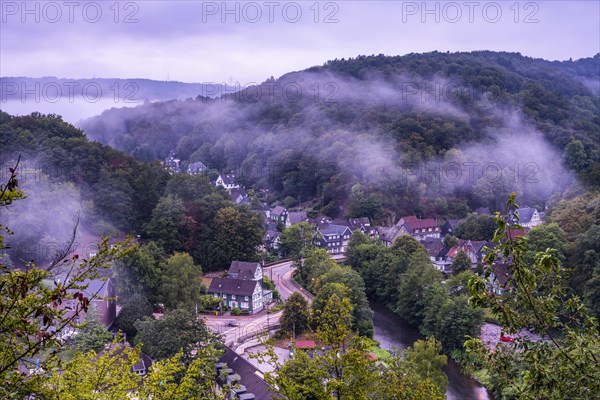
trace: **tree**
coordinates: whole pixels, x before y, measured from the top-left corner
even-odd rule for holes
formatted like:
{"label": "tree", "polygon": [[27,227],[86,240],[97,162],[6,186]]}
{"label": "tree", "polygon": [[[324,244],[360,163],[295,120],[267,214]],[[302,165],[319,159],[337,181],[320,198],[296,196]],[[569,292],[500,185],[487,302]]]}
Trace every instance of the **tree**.
{"label": "tree", "polygon": [[166,312],[161,319],[157,320],[150,317],[146,317],[142,320],[136,322],[134,325],[138,332],[137,340],[143,344],[143,351],[151,357],[155,359],[165,359],[176,355],[178,352],[183,351],[183,360],[189,362],[193,357],[193,351],[203,346],[212,345],[219,347],[221,340],[220,335],[212,332],[208,329],[203,319],[199,319],[191,309],[185,308],[178,308]]}
{"label": "tree", "polygon": [[451,265],[452,274],[456,275],[461,273],[465,271],[471,271],[471,260],[465,251],[461,250],[458,251],[456,258],[453,261]]}
{"label": "tree", "polygon": [[444,237],[443,241],[443,245],[447,248],[450,249],[455,246],[459,244],[459,241],[457,237],[448,234]]}
{"label": "tree", "polygon": [[202,271],[200,267],[195,265],[193,259],[189,254],[176,252],[167,259],[165,264],[162,268],[161,276],[162,284],[159,291],[160,295],[159,297],[166,307],[174,308],[180,305],[194,306],[199,300],[201,293],[201,281]]}
{"label": "tree", "polygon": [[478,214],[472,213],[459,223],[455,232],[456,236],[461,239],[479,241],[484,240],[488,241],[491,240],[497,227],[493,216],[482,214]]}
{"label": "tree", "polygon": [[299,269],[301,279],[303,283],[311,292],[315,293],[321,285],[320,280],[321,277],[334,268],[338,268],[338,264],[334,261],[326,250],[319,248],[313,248],[308,254]]}
{"label": "tree", "polygon": [[282,315],[280,319],[280,331],[288,333],[292,332],[296,335],[299,335],[309,327],[309,321],[310,317],[307,300],[298,292],[294,292],[286,301],[284,306]]}
{"label": "tree", "polygon": [[[496,351],[488,351],[478,339],[472,338],[465,343],[468,352],[475,360],[474,367],[485,366],[490,376],[490,382],[496,394],[524,398],[564,399],[569,398],[596,398],[600,396],[600,339],[597,320],[591,317],[579,298],[569,293],[560,260],[551,249],[536,253],[533,264],[526,263],[525,258],[527,238],[512,238],[505,234],[508,223],[506,218],[499,216],[497,222],[500,234],[495,237],[496,247],[485,256],[485,276],[474,276],[468,281],[471,294],[469,301],[473,306],[488,308],[501,325],[504,332],[514,334],[525,328],[545,339],[536,341],[527,336],[518,337],[514,342],[498,345]],[[510,273],[508,283],[512,289],[502,297],[494,295],[487,290],[487,281],[497,260],[508,262]],[[513,192],[505,205],[513,218],[518,208]]]}
{"label": "tree", "polygon": [[[100,271],[107,268],[116,259],[127,253],[128,242],[124,242],[109,248],[107,237],[101,243],[95,256],[82,260],[77,255],[66,257],[71,249],[70,245],[48,266],[42,269],[31,262],[25,270],[11,269],[0,263],[0,398],[22,398],[41,393],[46,377],[42,374],[23,375],[20,371],[21,367],[33,369],[36,365],[45,371],[53,371],[59,363],[58,353],[63,347],[62,335],[66,328],[77,328],[76,319],[82,311],[88,312],[91,300],[85,293],[87,280],[100,278]],[[18,160],[15,167],[10,169],[10,175],[6,185],[0,184],[0,207],[6,207],[25,197],[23,192],[19,190],[16,172],[18,165]],[[0,225],[0,250],[5,250],[4,233],[11,233],[7,227]],[[66,273],[67,279],[59,280],[54,279],[56,273],[59,269]],[[60,305],[70,303],[71,312]],[[72,236],[71,245],[75,242]]]}
{"label": "tree", "polygon": [[106,343],[109,343],[112,339],[112,334],[106,330],[98,320],[98,313],[96,308],[93,304],[89,309],[84,318],[83,326],[79,329],[74,341],[74,345],[76,349],[83,352],[87,352],[91,350],[98,351],[102,349]]}
{"label": "tree", "polygon": [[214,257],[214,261],[224,268],[229,264],[231,260],[245,260],[250,261],[255,260],[257,256],[256,251],[257,247],[261,243],[264,231],[256,215],[247,209],[243,208],[226,207],[219,210],[216,214],[214,221],[214,228],[216,232],[214,240],[212,244],[212,253]]}
{"label": "tree", "polygon": [[161,198],[152,213],[152,217],[145,229],[149,237],[160,245],[164,249],[167,254],[171,254],[174,250],[180,250],[182,245],[180,232],[179,231],[181,223],[185,214],[185,208],[182,201],[179,197],[170,194]]}
{"label": "tree", "polygon": [[587,156],[584,145],[580,140],[574,139],[565,147],[564,154],[564,160],[567,166],[577,172],[583,170],[587,165]]}
{"label": "tree", "polygon": [[137,334],[137,330],[134,324],[139,320],[152,315],[153,308],[144,295],[140,293],[136,293],[126,300],[122,307],[117,319],[119,329],[127,335],[130,340]]}
{"label": "tree", "polygon": [[428,378],[434,383],[441,392],[445,392],[448,382],[448,378],[443,369],[447,363],[447,356],[442,353],[442,344],[432,337],[429,337],[425,340],[418,340],[404,352],[404,358],[413,365],[418,375],[425,379]]}
{"label": "tree", "polygon": [[193,361],[188,365],[182,363],[182,352],[166,360],[155,361],[145,377],[133,373],[133,366],[140,361],[140,350],[123,344],[118,337],[110,347],[97,354],[93,352],[77,352],[72,360],[65,365],[60,373],[52,374],[42,387],[47,399],[64,399],[69,400],[105,398],[116,399],[134,398],[142,400],[161,399],[183,400],[193,398],[212,400],[224,399],[213,391],[215,363],[221,352],[211,345],[199,349]]}
{"label": "tree", "polygon": [[295,224],[284,230],[281,236],[281,243],[280,248],[283,255],[291,258],[299,264],[300,259],[305,257],[313,247],[314,228],[308,222],[302,222],[298,224]]}

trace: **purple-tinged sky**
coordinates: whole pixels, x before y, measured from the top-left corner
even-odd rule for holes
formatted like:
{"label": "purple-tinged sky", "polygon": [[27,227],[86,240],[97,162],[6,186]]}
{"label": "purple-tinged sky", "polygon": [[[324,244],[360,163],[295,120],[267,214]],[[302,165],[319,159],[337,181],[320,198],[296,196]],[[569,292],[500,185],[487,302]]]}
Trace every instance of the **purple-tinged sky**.
{"label": "purple-tinged sky", "polygon": [[29,2],[0,0],[0,76],[53,76],[69,78],[90,78],[94,77],[166,79],[190,82],[238,82],[244,85],[323,63],[330,59],[369,54],[401,55],[414,52],[490,50],[520,52],[525,55],[553,60],[588,57],[600,52],[600,1],[414,1],[295,1],[218,2],[202,1],[49,1]]}

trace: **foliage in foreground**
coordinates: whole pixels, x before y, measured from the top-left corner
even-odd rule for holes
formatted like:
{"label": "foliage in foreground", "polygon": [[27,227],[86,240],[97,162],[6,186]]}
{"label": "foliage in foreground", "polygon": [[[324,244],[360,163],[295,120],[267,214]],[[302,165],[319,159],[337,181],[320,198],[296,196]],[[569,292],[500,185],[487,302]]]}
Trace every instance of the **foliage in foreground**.
{"label": "foliage in foreground", "polygon": [[[488,383],[498,397],[504,399],[583,399],[600,398],[600,339],[597,320],[591,316],[579,297],[570,295],[566,281],[566,271],[552,248],[535,254],[533,263],[527,263],[527,238],[510,238],[506,233],[510,225],[505,217],[497,216],[498,229],[493,241],[499,245],[485,257],[485,272],[483,276],[473,276],[469,282],[471,305],[489,308],[507,334],[513,335],[525,328],[543,339],[537,340],[527,336],[518,336],[514,342],[499,344],[494,351],[490,351],[477,339],[469,339],[465,345],[475,367],[487,369],[489,379]],[[509,266],[509,279],[504,287],[510,291],[506,295],[498,296],[488,291],[487,282],[492,273],[495,260],[507,262]],[[507,203],[507,209],[511,210],[511,217],[519,219],[514,210],[518,209],[513,193]]]}

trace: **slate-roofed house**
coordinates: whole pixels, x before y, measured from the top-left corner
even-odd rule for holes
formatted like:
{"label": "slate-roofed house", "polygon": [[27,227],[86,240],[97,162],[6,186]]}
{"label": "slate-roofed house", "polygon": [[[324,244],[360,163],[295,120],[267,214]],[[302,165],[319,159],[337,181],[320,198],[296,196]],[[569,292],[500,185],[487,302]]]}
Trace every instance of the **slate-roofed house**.
{"label": "slate-roofed house", "polygon": [[281,243],[281,235],[282,233],[278,231],[269,229],[265,234],[263,237],[263,244],[266,249],[271,250],[278,250]]}
{"label": "slate-roofed house", "polygon": [[175,158],[175,152],[171,151],[168,156],[165,160],[164,165],[170,172],[179,173],[180,171],[180,159]]}
{"label": "slate-roofed house", "polygon": [[191,175],[194,175],[202,173],[209,168],[204,163],[200,162],[194,162],[196,163],[191,163],[189,164],[187,169],[187,173]]}
{"label": "slate-roofed house", "polygon": [[[153,363],[152,359],[146,354],[142,352],[139,353],[140,360],[132,366],[132,370],[136,375],[145,376],[148,372]],[[103,349],[98,352],[98,357],[102,356],[104,353],[113,349],[116,347],[115,351],[112,354],[112,356],[126,358],[126,355],[123,353],[126,347],[129,347],[129,343],[125,342],[124,343],[110,344],[105,345]]]}
{"label": "slate-roofed house", "polygon": [[228,191],[232,200],[235,204],[249,204],[250,200],[244,188],[238,187],[236,188],[228,189]]}
{"label": "slate-roofed house", "polygon": [[229,398],[233,399],[248,400],[269,400],[282,398],[280,396],[273,393],[273,388],[263,379],[264,375],[253,365],[245,359],[237,354],[230,347],[225,347],[225,351],[216,365],[217,381],[221,389],[228,384],[230,388]]}
{"label": "slate-roofed house", "polygon": [[451,263],[448,263],[446,259],[446,255],[449,249],[443,245],[443,238],[435,238],[429,237],[420,241],[427,251],[430,259],[434,267],[439,270],[445,272],[449,272],[449,267]]}
{"label": "slate-roofed house", "polygon": [[460,221],[461,220],[453,219],[449,219],[451,220],[447,220],[441,228],[441,237],[443,237],[447,235],[455,236],[455,231]]}
{"label": "slate-roofed house", "polygon": [[244,279],[255,280],[257,281],[262,280],[263,274],[262,268],[259,262],[255,262],[232,261],[226,276],[230,279]]}
{"label": "slate-roofed house", "polygon": [[488,290],[496,294],[501,295],[505,292],[511,289],[509,281],[510,277],[510,265],[505,262],[498,262],[493,264],[491,271],[490,277],[488,279]]}
{"label": "slate-roofed house", "polygon": [[491,215],[491,213],[489,209],[489,207],[480,207],[475,210],[475,212],[476,214],[481,215]]}
{"label": "slate-roofed house", "polygon": [[516,210],[516,212],[519,217],[519,224],[524,227],[531,228],[539,225],[543,223],[539,213],[535,208],[526,207]]}
{"label": "slate-roofed house", "polygon": [[349,227],[335,224],[327,224],[317,228],[319,233],[315,237],[314,242],[317,246],[325,249],[328,253],[333,254],[345,253],[352,233]]}
{"label": "slate-roofed house", "polygon": [[224,187],[226,189],[231,189],[240,188],[240,187],[236,182],[236,178],[234,174],[220,174],[216,181],[216,185]]}
{"label": "slate-roofed house", "polygon": [[[116,293],[115,286],[111,278],[104,280],[100,279],[86,280],[81,284],[89,286],[82,293],[90,300],[90,304],[97,310],[99,322],[107,329],[112,326],[116,318],[116,300],[115,302]],[[74,315],[75,311],[73,311],[77,305],[77,300],[66,300],[61,303],[60,307],[65,308],[70,307],[66,314],[69,318]],[[83,322],[85,317],[85,313],[82,309],[74,321],[78,323]],[[76,289],[71,291],[75,293]]]}
{"label": "slate-roofed house", "polygon": [[286,208],[281,206],[276,206],[271,210],[270,214],[270,218],[272,222],[285,224],[287,218],[288,212]]}
{"label": "slate-roofed house", "polygon": [[226,306],[232,308],[236,307],[242,310],[247,310],[249,314],[253,314],[262,310],[264,306],[263,291],[261,282],[256,280],[244,279],[220,278],[217,277],[212,279],[211,283],[208,290],[208,294],[221,298]]}
{"label": "slate-roofed house", "polygon": [[452,248],[448,250],[446,257],[447,261],[451,264],[454,261],[461,250],[466,253],[469,258],[471,262],[472,267],[476,265],[478,261],[478,257],[477,252],[474,247],[471,241],[462,241],[457,245],[453,246]]}
{"label": "slate-roofed house", "polygon": [[296,224],[307,221],[308,220],[307,213],[303,211],[301,212],[291,212],[287,213],[287,217],[285,223],[286,228],[288,228],[293,225]]}
{"label": "slate-roofed house", "polygon": [[376,236],[377,232],[375,228],[371,226],[370,221],[368,217],[362,217],[360,218],[351,218],[347,221],[349,221],[349,226],[352,232],[360,231],[366,235],[371,237]]}

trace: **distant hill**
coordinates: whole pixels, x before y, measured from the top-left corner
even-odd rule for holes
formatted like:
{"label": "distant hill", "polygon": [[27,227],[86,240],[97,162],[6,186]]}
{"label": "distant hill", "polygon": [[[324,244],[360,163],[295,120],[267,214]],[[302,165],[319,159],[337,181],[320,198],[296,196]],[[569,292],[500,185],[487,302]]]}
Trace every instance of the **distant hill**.
{"label": "distant hill", "polygon": [[[376,55],[337,60],[265,81],[259,85],[214,99],[203,97],[154,103],[128,109],[111,109],[81,124],[88,137],[121,149],[141,160],[164,159],[172,149],[183,163],[201,161],[216,170],[236,170],[245,186],[268,187],[272,202],[286,200],[288,204],[300,204],[331,215],[345,214],[383,218],[384,210],[422,214],[460,215],[472,208],[482,206],[499,209],[509,191],[517,191],[525,203],[542,207],[549,197],[564,190],[572,182],[574,173],[590,186],[600,183],[600,54],[581,60],[558,62],[526,57],[518,53],[480,51],[467,53],[432,53],[397,56]],[[453,163],[462,167],[452,178],[444,168]]]}
{"label": "distant hill", "polygon": [[104,110],[116,107],[134,107],[148,102],[195,98],[199,96],[217,97],[225,93],[232,93],[240,88],[222,83],[188,83],[173,81],[159,81],[144,79],[118,79],[104,78],[76,79],[49,77],[34,78],[30,77],[0,77],[0,110],[16,115],[26,115],[32,112],[41,112],[45,114],[57,114],[62,116],[67,122],[76,123],[80,120],[99,114]]}

